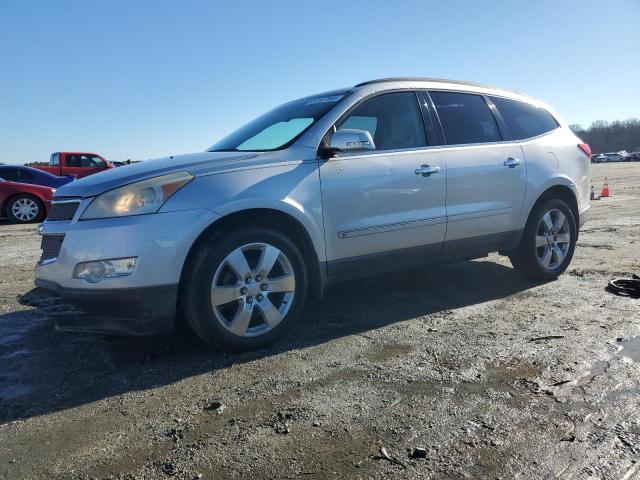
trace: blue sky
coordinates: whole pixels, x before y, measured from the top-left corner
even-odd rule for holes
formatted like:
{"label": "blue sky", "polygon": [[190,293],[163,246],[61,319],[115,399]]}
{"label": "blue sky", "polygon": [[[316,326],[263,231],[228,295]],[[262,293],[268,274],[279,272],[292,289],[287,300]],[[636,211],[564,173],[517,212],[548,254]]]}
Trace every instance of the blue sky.
{"label": "blue sky", "polygon": [[552,104],[568,122],[588,125],[591,121],[640,117],[640,0],[440,1],[267,1],[55,0],[0,0],[0,162],[11,163],[47,160],[51,151],[82,150],[98,152],[110,159],[142,159],[203,150],[224,135],[277,104],[301,96],[386,76],[427,76],[469,80],[521,90]]}

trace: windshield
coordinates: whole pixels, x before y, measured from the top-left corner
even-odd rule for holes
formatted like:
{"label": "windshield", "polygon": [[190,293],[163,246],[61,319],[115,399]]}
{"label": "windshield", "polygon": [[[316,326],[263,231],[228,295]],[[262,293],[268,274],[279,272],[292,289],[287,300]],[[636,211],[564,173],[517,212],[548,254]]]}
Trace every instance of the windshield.
{"label": "windshield", "polygon": [[347,95],[348,91],[335,91],[290,102],[274,109],[261,116],[232,133],[208,149],[208,151],[265,151],[282,149],[288,146],[341,100]]}

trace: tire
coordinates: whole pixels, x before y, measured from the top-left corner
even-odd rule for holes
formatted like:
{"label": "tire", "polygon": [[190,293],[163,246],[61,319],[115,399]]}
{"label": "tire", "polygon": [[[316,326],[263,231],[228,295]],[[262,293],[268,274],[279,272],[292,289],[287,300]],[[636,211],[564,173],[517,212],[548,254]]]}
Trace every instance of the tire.
{"label": "tire", "polygon": [[36,197],[28,194],[20,194],[11,198],[7,204],[6,209],[7,217],[14,223],[24,224],[43,221],[45,210],[43,203]]}
{"label": "tire", "polygon": [[[242,351],[257,349],[273,343],[296,321],[304,307],[308,288],[308,276],[304,260],[297,245],[284,235],[267,227],[250,227],[223,233],[211,232],[201,241],[186,268],[181,287],[181,308],[190,327],[204,341],[223,350]],[[273,260],[273,266],[268,270],[263,269],[261,276],[260,265],[268,267]]]}
{"label": "tire", "polygon": [[[542,281],[549,281],[555,279],[565,271],[571,260],[574,252],[577,239],[577,227],[575,218],[567,203],[559,199],[550,199],[535,207],[531,213],[527,222],[521,243],[517,250],[509,254],[509,259],[516,270],[530,279]],[[560,225],[562,219],[559,214],[563,215],[565,221]]]}

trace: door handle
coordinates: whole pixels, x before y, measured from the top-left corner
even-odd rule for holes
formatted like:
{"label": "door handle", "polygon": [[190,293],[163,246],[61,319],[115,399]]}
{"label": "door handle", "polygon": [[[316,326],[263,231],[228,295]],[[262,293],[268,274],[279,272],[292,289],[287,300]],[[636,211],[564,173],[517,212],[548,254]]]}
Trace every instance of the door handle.
{"label": "door handle", "polygon": [[504,165],[510,168],[515,168],[516,166],[521,164],[521,160],[516,158],[510,157],[508,159],[504,161]]}
{"label": "door handle", "polygon": [[420,175],[424,177],[428,177],[433,174],[440,172],[441,168],[437,166],[422,165],[414,171],[416,175]]}

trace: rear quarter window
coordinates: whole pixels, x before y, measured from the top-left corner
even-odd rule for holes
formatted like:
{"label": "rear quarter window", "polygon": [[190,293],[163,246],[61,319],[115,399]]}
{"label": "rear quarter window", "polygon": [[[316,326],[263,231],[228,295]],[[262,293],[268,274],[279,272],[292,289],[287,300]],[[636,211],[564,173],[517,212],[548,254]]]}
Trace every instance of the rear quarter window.
{"label": "rear quarter window", "polygon": [[555,129],[559,126],[556,120],[552,117],[550,113],[544,109],[524,102],[498,97],[489,97],[500,113],[503,119],[515,140],[520,140],[537,136],[551,131]]}

